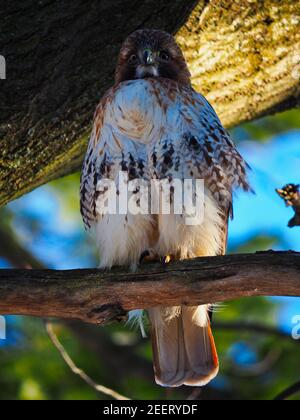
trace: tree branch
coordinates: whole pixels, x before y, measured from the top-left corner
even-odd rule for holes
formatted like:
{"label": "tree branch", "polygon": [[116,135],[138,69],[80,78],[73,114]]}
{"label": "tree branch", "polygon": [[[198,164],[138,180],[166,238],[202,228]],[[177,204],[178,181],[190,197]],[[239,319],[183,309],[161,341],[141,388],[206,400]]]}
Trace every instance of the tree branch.
{"label": "tree branch", "polygon": [[0,12],[2,30],[0,34],[0,53],[5,56],[7,64],[7,80],[1,80],[0,99],[0,206],[49,181],[79,169],[85,150],[95,108],[105,90],[112,85],[115,63],[121,43],[128,34],[138,28],[145,27],[161,28],[173,33],[183,50],[192,74],[192,81],[195,88],[206,96],[216,109],[224,125],[228,127],[269,114],[298,106],[300,95],[299,75],[300,71],[299,51],[300,47],[300,33],[298,29],[300,14],[298,3],[292,0],[237,1],[233,0],[116,0],[112,1],[74,0],[67,5],[59,0],[29,0],[16,6],[15,2],[5,2]]}
{"label": "tree branch", "polygon": [[79,319],[86,322],[100,324],[125,318],[127,311],[140,308],[148,308],[160,305],[168,306],[177,305],[195,305],[230,300],[242,297],[271,295],[300,296],[300,253],[271,252],[264,253],[202,258],[174,263],[167,266],[156,264],[144,266],[135,273],[127,272],[118,267],[109,272],[92,269],[63,271],[45,270],[0,270],[0,314],[26,315],[72,319]]}
{"label": "tree branch", "polygon": [[300,392],[300,381],[297,382],[285,390],[277,396],[274,400],[277,401],[287,400],[289,398]]}
{"label": "tree branch", "polygon": [[85,383],[98,392],[111,397],[117,400],[128,400],[130,399],[105,386],[98,384],[91,378],[81,369],[77,367],[58,338],[54,331],[51,323],[47,322],[46,325],[46,329],[49,337],[53,344],[59,352],[61,356],[67,365],[74,374],[79,376]]}
{"label": "tree branch", "polygon": [[273,336],[280,339],[286,339],[293,342],[298,345],[300,345],[300,341],[296,340],[292,340],[292,337],[290,333],[262,323],[242,321],[214,321],[214,327],[218,330],[224,331],[233,332],[239,331],[243,333],[248,333],[257,334],[265,336]]}
{"label": "tree branch", "polygon": [[0,255],[9,261],[14,267],[19,268],[37,268],[41,269],[45,268],[43,264],[34,256],[21,245],[13,233],[10,229],[0,225]]}

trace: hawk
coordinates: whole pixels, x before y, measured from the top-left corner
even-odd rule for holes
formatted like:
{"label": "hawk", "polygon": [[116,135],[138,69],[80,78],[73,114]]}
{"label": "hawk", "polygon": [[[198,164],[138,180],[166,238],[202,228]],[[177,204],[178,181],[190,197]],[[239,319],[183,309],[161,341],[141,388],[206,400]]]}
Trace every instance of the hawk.
{"label": "hawk", "polygon": [[[83,167],[81,182],[81,211],[86,228],[95,228],[101,263],[100,267],[109,268],[115,265],[126,265],[134,269],[146,256],[151,259],[159,257],[166,261],[224,254],[226,249],[228,220],[232,213],[232,195],[235,188],[249,189],[246,173],[247,165],[235,147],[209,102],[192,88],[191,76],[182,52],[172,36],[164,31],[147,29],[134,32],[126,39],[121,48],[115,74],[115,83],[103,97],[95,112],[93,128]],[[204,386],[217,375],[219,367],[218,357],[210,323],[209,305],[165,307],[161,306],[149,309],[155,376],[157,384],[170,387],[183,385]],[[187,225],[183,214],[123,213],[119,211],[114,214],[101,211],[109,196],[108,188],[98,188],[100,181],[106,179],[116,182],[116,195],[120,194],[118,181],[120,172],[127,174],[127,181],[136,180],[148,183],[153,179],[160,180],[167,179],[170,185],[174,179],[204,180],[204,216],[197,224]],[[139,201],[139,188],[131,189],[129,199]]]}

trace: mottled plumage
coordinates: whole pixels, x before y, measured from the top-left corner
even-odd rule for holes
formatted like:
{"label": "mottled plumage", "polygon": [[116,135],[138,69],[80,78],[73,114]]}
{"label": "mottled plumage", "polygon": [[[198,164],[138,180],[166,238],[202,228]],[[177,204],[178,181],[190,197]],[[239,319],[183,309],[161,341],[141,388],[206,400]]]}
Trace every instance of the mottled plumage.
{"label": "mottled plumage", "polygon": [[[94,125],[83,168],[81,184],[81,209],[84,222],[88,228],[95,227],[100,255],[101,267],[109,268],[114,265],[128,265],[135,269],[144,250],[152,249],[159,256],[172,255],[175,259],[224,254],[226,247],[228,218],[232,211],[232,193],[235,188],[249,189],[246,177],[247,166],[224,129],[212,107],[202,95],[194,91],[190,83],[190,76],[181,52],[171,36],[162,31],[136,31],[125,43],[121,51],[116,73],[116,83],[101,100],[94,117]],[[168,386],[189,385],[204,385],[215,376],[218,370],[218,360],[207,314],[208,306],[193,307],[155,308],[150,310],[156,379],[158,383]],[[186,226],[183,215],[160,215],[102,214],[101,207],[107,198],[108,191],[97,191],[97,182],[105,177],[118,182],[119,171],[126,171],[129,180],[142,179],[149,183],[151,179],[168,179],[170,183],[175,179],[205,179],[205,210],[203,223],[195,226]],[[139,201],[139,191],[132,190],[130,198]]]}
{"label": "mottled plumage", "polygon": [[289,221],[288,225],[291,229],[292,228],[296,226],[300,226],[300,185],[290,184],[289,184],[280,189],[276,189],[276,191],[281,198],[285,201],[287,207],[291,206],[293,209],[295,213],[294,217]]}

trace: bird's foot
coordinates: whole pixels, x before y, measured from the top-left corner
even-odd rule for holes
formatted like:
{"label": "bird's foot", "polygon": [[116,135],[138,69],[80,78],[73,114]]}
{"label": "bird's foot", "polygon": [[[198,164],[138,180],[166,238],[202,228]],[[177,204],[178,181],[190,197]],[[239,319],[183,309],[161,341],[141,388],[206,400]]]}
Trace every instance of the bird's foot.
{"label": "bird's foot", "polygon": [[175,259],[174,255],[169,254],[163,257],[159,256],[157,252],[153,249],[150,248],[150,249],[145,250],[141,255],[139,261],[139,263],[140,265],[145,263],[156,262],[160,262],[164,265],[166,265],[175,260]]}
{"label": "bird's foot", "polygon": [[174,257],[171,255],[168,255],[164,256],[161,260],[164,265],[165,265],[169,264],[173,259],[174,261]]}
{"label": "bird's foot", "polygon": [[150,248],[151,249],[148,249],[143,252],[142,253],[140,257],[139,262],[140,265],[145,263],[156,262],[160,261],[160,258],[158,254],[154,249]]}

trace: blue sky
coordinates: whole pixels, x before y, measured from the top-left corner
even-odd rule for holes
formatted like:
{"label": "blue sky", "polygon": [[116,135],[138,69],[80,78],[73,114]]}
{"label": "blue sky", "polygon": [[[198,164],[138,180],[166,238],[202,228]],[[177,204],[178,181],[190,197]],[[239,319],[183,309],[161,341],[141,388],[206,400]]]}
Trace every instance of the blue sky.
{"label": "blue sky", "polygon": [[280,238],[280,242],[276,247],[277,250],[283,250],[292,249],[296,251],[300,251],[300,227],[291,229],[287,227],[288,222],[293,215],[292,209],[287,209],[284,204],[283,200],[275,193],[275,189],[283,186],[289,183],[300,183],[300,130],[279,135],[267,143],[251,142],[240,143],[239,149],[252,168],[250,175],[251,185],[255,191],[255,195],[238,192],[234,205],[235,218],[231,224],[229,238],[231,244],[243,243],[255,234],[278,235]]}
{"label": "blue sky", "polygon": [[[257,194],[253,195],[238,193],[235,202],[235,217],[230,226],[229,244],[234,245],[241,244],[248,240],[255,234],[279,236],[280,242],[273,248],[277,250],[289,250],[300,251],[300,227],[288,228],[287,223],[294,214],[291,208],[286,208],[281,198],[275,193],[275,189],[290,183],[300,184],[300,131],[293,131],[276,136],[269,143],[248,142],[240,143],[239,149],[250,165],[252,169],[250,176],[252,186]],[[292,326],[291,320],[295,314],[300,314],[300,298],[293,298],[280,297],[271,299],[281,304],[281,309],[277,320],[280,327],[290,333]]]}

